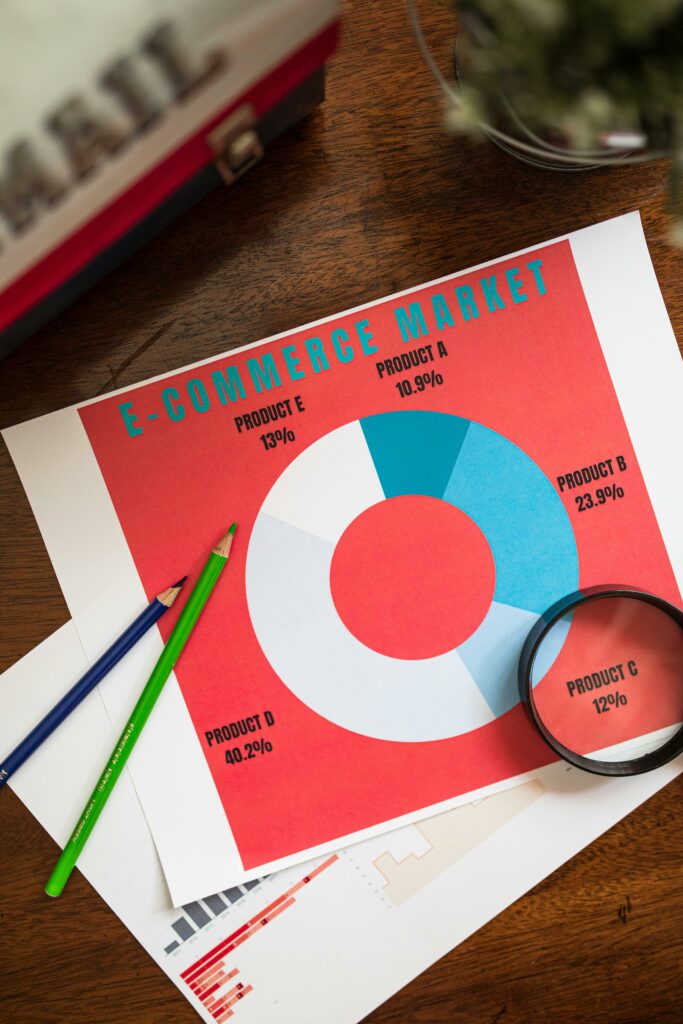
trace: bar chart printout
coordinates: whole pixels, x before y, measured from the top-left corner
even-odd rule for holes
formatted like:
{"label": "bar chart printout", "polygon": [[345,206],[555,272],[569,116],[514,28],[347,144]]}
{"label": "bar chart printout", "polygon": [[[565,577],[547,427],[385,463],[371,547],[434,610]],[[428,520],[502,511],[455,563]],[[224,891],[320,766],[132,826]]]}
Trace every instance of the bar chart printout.
{"label": "bar chart printout", "polygon": [[[244,898],[246,894],[259,886],[264,879],[257,879],[223,891],[221,894],[214,894],[182,906],[187,916],[182,916],[170,925],[178,937],[163,949],[166,954],[171,954],[184,942],[189,939],[213,920],[225,912],[231,906],[239,903]],[[206,907],[210,911],[213,917],[208,913]]]}
{"label": "bar chart printout", "polygon": [[[233,1006],[253,990],[251,986],[235,980],[240,972],[238,968],[227,969],[226,959],[238,947],[296,903],[296,894],[339,859],[337,855],[332,855],[253,917],[219,943],[181,973],[181,978],[219,1024],[233,1015]],[[182,923],[186,924],[185,918],[181,918]],[[226,890],[226,894],[236,890]]]}

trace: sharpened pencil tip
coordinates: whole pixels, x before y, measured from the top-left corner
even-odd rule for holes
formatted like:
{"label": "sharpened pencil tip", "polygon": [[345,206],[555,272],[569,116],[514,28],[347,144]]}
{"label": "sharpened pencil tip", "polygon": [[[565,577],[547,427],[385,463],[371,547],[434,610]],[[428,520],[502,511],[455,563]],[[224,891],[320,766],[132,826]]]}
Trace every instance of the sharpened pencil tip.
{"label": "sharpened pencil tip", "polygon": [[188,577],[184,576],[183,578],[169,587],[157,596],[157,600],[168,608],[172,606],[181,591],[184,584]]}
{"label": "sharpened pencil tip", "polygon": [[227,558],[229,555],[237,525],[234,522],[228,531],[212,551],[222,557]]}

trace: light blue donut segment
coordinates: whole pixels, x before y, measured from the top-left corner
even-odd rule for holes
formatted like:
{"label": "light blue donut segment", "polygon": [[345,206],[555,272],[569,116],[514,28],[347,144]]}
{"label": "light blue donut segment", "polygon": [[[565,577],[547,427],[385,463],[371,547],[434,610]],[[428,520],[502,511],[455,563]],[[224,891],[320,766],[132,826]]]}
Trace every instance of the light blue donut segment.
{"label": "light blue donut segment", "polygon": [[412,494],[441,498],[452,474],[453,468],[470,425],[470,421],[449,414],[416,410],[378,414],[359,420],[386,498]]}
{"label": "light blue donut segment", "polygon": [[578,589],[578,557],[572,529],[566,512],[551,483],[537,465],[518,447],[497,433],[479,424],[471,423],[443,497],[469,515],[482,531],[492,549],[496,571],[494,601],[541,614],[559,598]]}
{"label": "light blue donut segment", "polygon": [[525,639],[538,618],[536,614],[494,601],[480,625],[470,637],[458,647],[458,652],[496,718],[507,712],[519,702],[518,673],[519,658]]}
{"label": "light blue donut segment", "polygon": [[345,627],[334,606],[329,581],[333,544],[261,512],[256,519],[248,550],[246,570],[246,592],[251,620],[264,654],[277,675],[299,700],[323,717],[348,730],[385,741],[420,742],[443,739],[472,731],[492,721],[494,716],[456,650],[425,660],[405,660],[385,656],[365,646]]}
{"label": "light blue donut segment", "polygon": [[572,613],[568,613],[565,617],[558,621],[547,635],[538,651],[532,671],[532,687],[536,687],[540,683],[554,663],[560,652],[568,635],[571,624]]}

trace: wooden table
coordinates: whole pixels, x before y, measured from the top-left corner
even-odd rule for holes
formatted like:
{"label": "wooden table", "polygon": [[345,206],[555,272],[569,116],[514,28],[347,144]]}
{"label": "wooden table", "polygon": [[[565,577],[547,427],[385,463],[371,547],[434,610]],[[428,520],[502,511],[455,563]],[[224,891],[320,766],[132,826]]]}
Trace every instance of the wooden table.
{"label": "wooden table", "polygon": [[[683,256],[667,246],[666,164],[570,175],[536,171],[505,156],[490,144],[445,138],[435,84],[418,57],[400,0],[347,5],[343,44],[329,71],[327,103],[272,147],[263,162],[230,191],[219,189],[0,365],[0,427],[9,425],[214,354],[633,209],[640,207],[653,260],[674,327],[683,327]],[[681,845],[683,782],[672,784],[371,1015],[372,1024],[416,1022],[452,1024],[680,1024],[683,1013],[683,881]],[[195,1022],[195,1013],[78,873],[65,900],[53,903],[42,896],[42,886],[55,860],[56,847],[11,792],[2,792],[0,1005],[4,1024],[46,1024],[53,1021],[95,1024],[123,1017],[144,1024]],[[0,452],[0,620],[3,624],[0,669],[4,670],[67,619],[67,610],[24,494],[4,446]],[[426,4],[426,32],[446,69],[454,20],[444,5]]]}

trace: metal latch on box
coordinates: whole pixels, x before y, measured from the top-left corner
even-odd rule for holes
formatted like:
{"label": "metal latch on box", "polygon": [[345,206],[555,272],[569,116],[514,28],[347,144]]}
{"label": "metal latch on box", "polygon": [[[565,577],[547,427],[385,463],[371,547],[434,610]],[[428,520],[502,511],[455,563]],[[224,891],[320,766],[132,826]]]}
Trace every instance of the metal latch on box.
{"label": "metal latch on box", "polygon": [[230,185],[262,157],[264,151],[255,129],[256,119],[253,108],[248,103],[232,113],[207,136],[207,141],[214,153],[214,162],[225,183]]}

